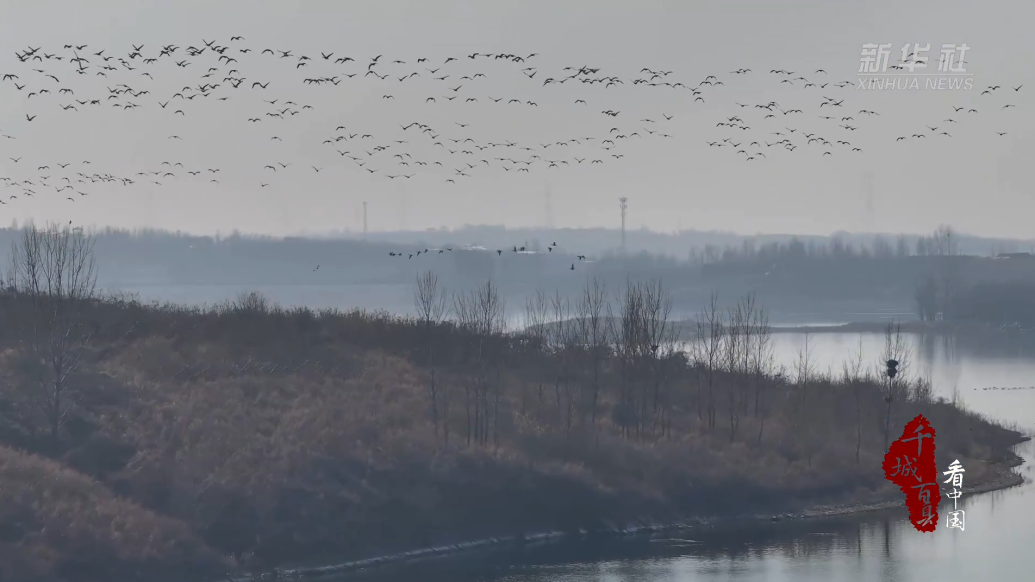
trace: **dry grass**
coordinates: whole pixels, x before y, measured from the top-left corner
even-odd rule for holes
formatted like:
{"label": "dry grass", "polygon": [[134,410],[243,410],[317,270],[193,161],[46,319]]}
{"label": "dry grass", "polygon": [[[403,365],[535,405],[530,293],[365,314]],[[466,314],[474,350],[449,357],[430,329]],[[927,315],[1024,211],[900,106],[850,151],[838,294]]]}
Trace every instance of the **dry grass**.
{"label": "dry grass", "polygon": [[158,515],[130,501],[116,498],[108,487],[52,461],[0,446],[0,580],[84,580],[117,579],[143,569],[165,579],[226,567],[227,563],[211,550],[181,522]]}
{"label": "dry grass", "polygon": [[[490,535],[594,526],[603,522],[651,516],[735,513],[849,499],[888,489],[881,473],[880,397],[875,385],[866,385],[861,461],[855,462],[855,403],[847,386],[818,377],[810,388],[810,441],[802,440],[795,387],[767,377],[763,439],[756,438],[761,420],[747,414],[733,440],[721,422],[711,431],[697,418],[697,373],[684,365],[671,367],[664,382],[672,431],[623,438],[609,416],[617,400],[618,369],[612,359],[604,364],[597,424],[589,423],[585,374],[571,431],[556,404],[566,388],[556,382],[556,359],[548,354],[531,356],[501,339],[495,344],[506,357],[492,361],[490,379],[498,378],[499,409],[485,444],[467,444],[465,396],[478,367],[469,360],[470,337],[448,325],[435,331],[437,381],[450,397],[450,442],[432,422],[427,390],[431,368],[419,351],[423,337],[413,322],[357,312],[327,314],[239,307],[205,311],[109,302],[97,305],[92,316],[103,325],[79,384],[83,400],[63,436],[64,447],[53,461],[0,448],[0,524],[19,524],[0,534],[2,579],[69,580],[68,567],[129,581],[191,568],[214,575],[228,565],[216,555],[232,555],[246,569],[340,559]],[[967,465],[968,484],[982,479],[980,461],[995,460],[1018,436],[945,402],[902,401],[897,419],[924,412],[939,430],[939,463],[949,454]],[[45,451],[19,399],[4,397],[10,405],[0,410],[5,441]],[[17,386],[18,376],[0,360],[6,384]],[[720,394],[730,378],[718,378]]]}

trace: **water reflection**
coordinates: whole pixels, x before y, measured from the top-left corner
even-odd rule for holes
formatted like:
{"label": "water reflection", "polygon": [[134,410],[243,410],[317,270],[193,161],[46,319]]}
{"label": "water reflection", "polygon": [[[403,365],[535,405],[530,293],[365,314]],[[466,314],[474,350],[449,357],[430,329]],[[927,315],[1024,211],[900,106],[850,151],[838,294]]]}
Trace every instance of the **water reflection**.
{"label": "water reflection", "polygon": [[[788,582],[837,580],[846,582],[946,580],[1025,580],[1029,571],[1027,545],[1035,534],[1029,517],[1032,513],[1031,487],[1025,486],[1011,490],[960,499],[961,507],[968,513],[966,532],[941,528],[932,534],[919,534],[905,519],[903,511],[793,523],[763,523],[638,539],[565,542],[522,551],[512,550],[415,564],[350,576],[349,580],[408,582],[580,582],[594,581],[641,582],[756,581]],[[1006,502],[1014,509],[1008,512],[993,513],[994,504]],[[1032,447],[1023,444],[1021,453],[1032,459]]]}
{"label": "water reflection", "polygon": [[[961,336],[906,334],[912,357],[907,372],[910,376],[925,376],[931,379],[935,396],[951,399],[956,387],[968,408],[1020,427],[1035,427],[1035,390],[985,391],[989,387],[1025,387],[1035,385],[1035,347],[1030,338],[1019,339],[1014,336]],[[883,333],[824,333],[810,335],[810,347],[818,370],[838,375],[844,362],[855,358],[861,346],[864,363],[873,369],[877,368],[884,345]],[[796,333],[778,333],[772,337],[777,362],[790,368],[804,343],[805,335]]]}
{"label": "water reflection", "polygon": [[450,581],[549,582],[603,581],[630,582],[721,580],[902,580],[903,560],[898,556],[903,538],[916,531],[902,531],[893,515],[865,522],[853,518],[793,524],[762,524],[752,527],[643,539],[558,544],[520,553],[498,553],[469,560],[463,565],[441,562],[382,571],[354,579],[442,582]]}

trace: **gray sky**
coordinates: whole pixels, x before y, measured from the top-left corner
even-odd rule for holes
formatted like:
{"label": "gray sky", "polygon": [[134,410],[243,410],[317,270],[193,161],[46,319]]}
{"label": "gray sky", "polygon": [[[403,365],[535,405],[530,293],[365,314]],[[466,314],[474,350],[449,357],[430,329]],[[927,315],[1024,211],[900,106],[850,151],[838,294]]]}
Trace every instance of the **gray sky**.
{"label": "gray sky", "polygon": [[[32,181],[33,197],[0,183],[0,221],[34,219],[127,227],[150,226],[196,232],[239,230],[279,234],[361,227],[360,204],[368,200],[370,229],[419,228],[479,223],[546,224],[548,188],[554,226],[618,226],[618,196],[629,196],[629,227],[717,229],[824,234],[838,229],[923,232],[945,222],[975,234],[1030,237],[1035,181],[1027,164],[1034,157],[1031,72],[1035,54],[1026,43],[1035,4],[947,0],[934,4],[870,1],[704,2],[528,1],[516,2],[367,1],[129,2],[33,2],[0,3],[0,73],[19,75],[0,84],[0,132],[16,139],[0,138],[0,177]],[[892,43],[892,64],[904,42],[931,43],[931,73],[943,43],[966,43],[973,91],[865,91],[855,89],[862,43]],[[703,104],[688,90],[632,84],[644,67],[673,72],[663,80],[695,87],[710,74],[725,84],[700,87]],[[585,65],[622,80],[622,85],[541,82]],[[55,190],[80,171],[134,178],[136,184],[75,183],[86,196]],[[790,70],[816,83],[850,81],[847,88],[804,88],[804,80],[784,85],[774,68]],[[87,44],[88,74],[75,74],[64,44]],[[210,50],[190,59],[184,50],[213,40],[238,62],[223,65]],[[209,98],[171,99],[172,94],[207,82],[222,84]],[[66,59],[20,62],[13,56],[30,46]],[[541,54],[523,63],[464,56],[471,53]],[[183,163],[174,177],[136,177],[140,171],[170,171],[160,162]],[[753,140],[766,155],[749,162],[735,152]],[[149,94],[106,99],[119,82]],[[385,80],[363,75],[371,58],[379,54]],[[129,71],[117,63],[134,45],[145,45]],[[803,113],[783,115],[753,107],[771,101]],[[715,126],[730,116],[740,116],[750,131]],[[540,155],[525,173],[496,157],[525,160]],[[265,116],[287,101],[298,103],[283,119]],[[438,139],[399,126],[412,122],[429,125]],[[589,136],[597,140],[542,149],[540,145]],[[303,79],[335,76],[340,84],[304,85]],[[604,152],[600,140],[638,132]],[[237,90],[223,80],[232,68],[245,80]],[[805,144],[804,132],[822,135],[831,145]],[[293,51],[288,59],[259,54],[265,48]],[[819,107],[825,96],[845,100],[841,108]],[[146,66],[169,43],[182,48]],[[729,136],[740,148],[707,146]],[[92,74],[105,64],[118,67],[104,78]],[[374,135],[321,144],[342,134]],[[978,114],[954,113],[952,106],[977,107]],[[362,158],[374,175],[337,150]],[[799,147],[765,146],[785,137]],[[469,138],[484,151],[448,140]],[[253,81],[270,82],[268,90],[250,89]],[[866,195],[866,173],[872,174],[873,195]],[[520,70],[530,65],[538,70],[531,80]],[[980,90],[997,83],[1003,87],[986,96]],[[114,108],[113,102],[138,104],[136,109]],[[274,173],[262,166],[292,163]],[[300,54],[312,59],[296,70]],[[99,107],[74,102],[101,99]],[[404,167],[393,154],[410,155]],[[567,160],[553,169],[544,160]],[[645,127],[674,137],[648,135]],[[894,140],[920,132],[927,137]],[[422,76],[397,81],[415,70]],[[333,64],[342,55],[356,61]]]}

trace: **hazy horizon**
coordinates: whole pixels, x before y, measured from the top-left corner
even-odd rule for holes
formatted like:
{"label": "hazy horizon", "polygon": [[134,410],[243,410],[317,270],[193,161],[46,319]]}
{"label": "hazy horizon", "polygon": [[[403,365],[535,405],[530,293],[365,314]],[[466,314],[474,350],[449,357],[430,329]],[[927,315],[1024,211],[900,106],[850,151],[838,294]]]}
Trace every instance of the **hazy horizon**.
{"label": "hazy horizon", "polygon": [[[204,230],[147,226],[121,226],[110,224],[85,224],[76,221],[76,226],[88,233],[99,234],[109,229],[133,234],[151,231],[167,234],[176,234],[193,237],[224,238],[235,236],[250,238],[268,238],[278,240],[297,238],[318,240],[331,239],[362,240],[366,238],[373,242],[391,243],[420,240],[422,236],[450,234],[463,234],[467,231],[481,231],[499,229],[509,233],[585,233],[595,231],[603,231],[614,236],[613,245],[601,245],[616,252],[620,249],[621,226],[600,225],[579,227],[530,225],[480,224],[471,223],[418,229],[370,230],[365,233],[360,229],[341,228],[321,230],[303,230],[281,233],[242,230],[238,228]],[[639,234],[654,237],[677,237],[690,235],[718,239],[729,238],[734,245],[743,240],[783,241],[792,239],[829,241],[842,236],[849,242],[869,246],[878,236],[893,244],[898,237],[905,236],[913,245],[918,237],[932,236],[932,232],[900,232],[835,230],[824,233],[803,233],[771,231],[741,232],[730,230],[685,228],[672,231],[656,230],[644,226],[634,229],[627,229],[628,248],[636,252],[635,242]],[[940,225],[950,227],[955,236],[979,241],[1024,244],[1035,244],[1035,238],[1026,238],[978,234],[958,230],[952,225]],[[15,218],[4,228],[20,229],[30,225],[41,227],[52,225],[60,227],[60,223],[49,220],[41,222],[29,217],[21,221]],[[722,246],[719,242],[703,243]],[[1002,252],[1015,252],[1009,249]]]}

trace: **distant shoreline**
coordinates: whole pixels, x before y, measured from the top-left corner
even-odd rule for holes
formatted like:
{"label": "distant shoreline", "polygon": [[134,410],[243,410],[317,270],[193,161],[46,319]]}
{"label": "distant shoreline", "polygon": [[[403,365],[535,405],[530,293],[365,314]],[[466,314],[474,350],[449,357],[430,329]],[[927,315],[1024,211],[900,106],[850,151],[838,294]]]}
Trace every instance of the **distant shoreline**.
{"label": "distant shoreline", "polygon": [[[997,334],[1026,331],[1019,329],[1006,329],[988,326],[974,325],[966,325],[938,322],[908,321],[892,324],[900,331],[904,333],[910,333],[944,335],[950,335],[963,332],[972,333],[988,333]],[[842,333],[884,333],[888,326],[888,322],[854,322],[837,325],[784,326],[770,326],[771,333],[797,333],[801,334]]]}
{"label": "distant shoreline", "polygon": [[[965,325],[940,322],[928,322],[915,320],[901,322],[875,321],[834,324],[792,325],[770,325],[769,332],[776,334],[806,334],[859,333],[885,333],[889,322],[899,331],[906,333],[948,335],[964,332],[975,333],[1004,333],[1011,331],[993,327],[974,325]],[[696,329],[697,321],[688,320],[674,323],[682,330],[691,330]]]}
{"label": "distant shoreline", "polygon": [[[773,333],[807,333],[811,334],[822,333],[883,333],[886,329],[889,322],[853,322],[844,324],[828,325],[807,325],[801,326],[787,325],[771,326],[769,330]],[[910,333],[926,333],[947,334],[962,330],[963,326],[941,323],[934,323],[919,321],[895,322],[894,324],[900,331]]]}
{"label": "distant shoreline", "polygon": [[[898,331],[904,333],[942,335],[952,335],[961,333],[976,334],[992,334],[1025,333],[1027,330],[968,324],[957,324],[942,322],[929,322],[913,320],[892,323]],[[886,330],[889,322],[874,321],[870,322],[854,322],[838,324],[788,325],[769,325],[769,331],[774,334],[807,334],[866,333],[883,334]],[[691,320],[671,321],[670,325],[679,337],[685,339],[693,337],[697,333],[699,321]],[[546,323],[547,329],[556,326],[557,322]]]}

